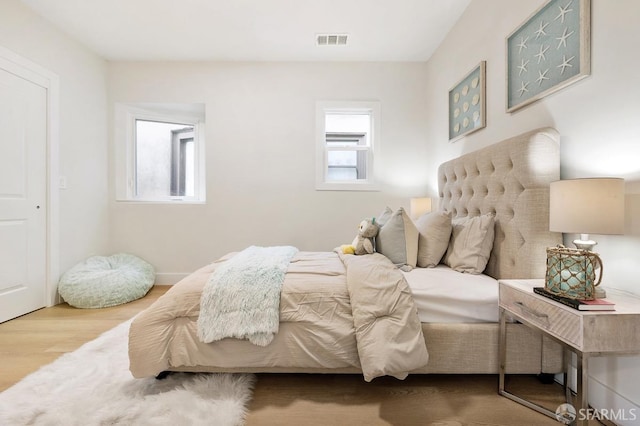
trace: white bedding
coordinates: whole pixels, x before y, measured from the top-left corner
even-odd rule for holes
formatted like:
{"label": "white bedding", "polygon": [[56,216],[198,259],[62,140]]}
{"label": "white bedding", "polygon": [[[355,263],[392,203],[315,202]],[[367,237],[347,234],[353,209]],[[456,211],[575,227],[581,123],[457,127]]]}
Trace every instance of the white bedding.
{"label": "white bedding", "polygon": [[498,322],[499,317],[498,300],[498,281],[486,275],[475,275],[457,272],[444,265],[439,265],[434,268],[415,268],[411,271],[403,273],[411,289],[421,323],[461,323]]}

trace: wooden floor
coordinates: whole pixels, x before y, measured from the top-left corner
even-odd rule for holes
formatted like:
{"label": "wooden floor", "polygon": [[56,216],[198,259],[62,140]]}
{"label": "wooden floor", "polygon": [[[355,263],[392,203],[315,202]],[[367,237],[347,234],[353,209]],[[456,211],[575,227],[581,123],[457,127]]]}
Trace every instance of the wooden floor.
{"label": "wooden floor", "polygon": [[64,353],[73,351],[85,343],[96,338],[102,333],[131,318],[148,306],[168,290],[169,286],[154,286],[144,298],[119,306],[100,309],[80,309],[74,308],[65,303],[49,308],[45,308],[0,324],[0,391],[4,390],[41,366],[50,363]]}
{"label": "wooden floor", "polygon": [[[507,425],[530,426],[559,425],[557,421],[513,402],[497,394],[497,377],[492,375],[414,375],[402,381],[391,378],[380,378],[366,384],[360,375],[259,375],[247,422],[248,425],[381,425],[423,425],[454,426]],[[521,388],[537,391],[538,396],[546,391],[535,377],[527,377],[519,383]],[[554,396],[538,398],[552,403],[546,405],[554,410],[561,402],[560,387],[556,385],[543,385],[557,388]]]}
{"label": "wooden floor", "polygon": [[[497,375],[459,376],[420,375],[412,376],[403,381],[384,377],[367,384],[359,375],[260,374],[258,378],[246,425],[409,425],[469,426],[478,425],[558,425],[558,422],[517,404],[497,394]],[[93,310],[76,309],[64,304],[40,310],[13,320],[0,324],[0,392],[41,366],[51,362],[63,353],[71,351],[105,331],[130,318],[150,304],[166,291],[168,287],[156,286],[144,298],[118,307]],[[534,376],[511,379],[510,386],[527,392],[553,410],[563,401],[560,386],[540,384]]]}

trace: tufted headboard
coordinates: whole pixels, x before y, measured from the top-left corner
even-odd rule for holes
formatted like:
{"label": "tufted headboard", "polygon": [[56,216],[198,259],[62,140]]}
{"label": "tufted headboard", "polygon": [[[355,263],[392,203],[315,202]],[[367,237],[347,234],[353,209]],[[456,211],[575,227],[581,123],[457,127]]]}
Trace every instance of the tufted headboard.
{"label": "tufted headboard", "polygon": [[559,133],[553,128],[541,128],[500,142],[441,164],[438,170],[440,209],[452,212],[453,218],[495,213],[496,218],[494,243],[490,258],[484,273],[497,279],[516,278],[544,278],[546,265],[546,247],[562,244],[562,234],[549,232],[549,184],[560,179]]}

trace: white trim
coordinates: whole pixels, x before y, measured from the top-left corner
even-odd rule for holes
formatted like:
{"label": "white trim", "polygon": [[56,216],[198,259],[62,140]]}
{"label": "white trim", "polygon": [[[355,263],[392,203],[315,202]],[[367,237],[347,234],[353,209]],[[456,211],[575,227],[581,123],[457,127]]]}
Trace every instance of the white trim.
{"label": "white trim", "polygon": [[0,46],[0,59],[8,71],[17,73],[22,77],[46,89],[47,93],[47,202],[46,247],[46,265],[45,300],[46,306],[52,306],[61,301],[57,291],[57,285],[60,268],[59,261],[60,257],[59,246],[59,111],[60,82],[58,76],[54,73],[6,48]]}
{"label": "white trim", "polygon": [[155,284],[157,285],[173,285],[189,275],[191,273],[156,273]]}
{"label": "white trim", "polygon": [[[615,389],[605,384],[593,375],[589,373],[588,384],[589,405],[598,410],[606,410],[610,413],[621,414],[627,415],[625,419],[616,418],[613,423],[620,426],[635,425],[640,417],[640,406],[626,397],[617,392]],[[571,353],[571,363],[568,373],[568,381],[570,389],[575,392],[575,385],[577,380],[576,355]],[[563,374],[556,374],[555,381],[563,386]],[[593,366],[594,359],[591,359],[589,364]],[[609,359],[615,359],[615,356],[610,356]],[[629,355],[624,357],[633,357],[636,355]]]}
{"label": "white trim", "polygon": [[[640,408],[637,404],[621,395],[613,389],[605,385],[590,375],[588,380],[590,405],[601,411],[606,409],[609,414],[609,420],[612,420],[616,425],[623,426],[637,425],[638,420],[640,420]],[[621,415],[623,418],[612,418],[616,415]]]}
{"label": "white trim", "polygon": [[327,190],[350,191],[379,191],[380,189],[379,185],[374,183],[364,182],[358,182],[347,181],[343,182],[316,182],[316,190]]}
{"label": "white trim", "polygon": [[[380,187],[376,180],[376,164],[379,160],[380,154],[380,120],[380,113],[381,109],[379,101],[316,101],[316,190],[369,191],[379,191]],[[369,142],[367,164],[367,180],[328,182],[326,178],[328,155],[326,147],[325,118],[327,113],[331,112],[342,113],[369,113],[371,118],[371,131],[368,136]],[[364,148],[351,147],[347,150],[359,150]]]}

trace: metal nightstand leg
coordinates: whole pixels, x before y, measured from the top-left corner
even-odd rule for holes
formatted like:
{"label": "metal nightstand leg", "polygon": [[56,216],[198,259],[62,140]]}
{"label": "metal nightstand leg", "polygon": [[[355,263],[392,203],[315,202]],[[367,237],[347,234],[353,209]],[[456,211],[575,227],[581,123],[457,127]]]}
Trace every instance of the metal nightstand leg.
{"label": "metal nightstand leg", "polygon": [[577,363],[576,399],[578,418],[583,418],[582,420],[578,420],[577,424],[586,426],[588,423],[587,419],[579,415],[586,413],[589,408],[588,397],[588,355],[580,353],[576,353]]}
{"label": "metal nightstand leg", "polygon": [[571,389],[569,385],[569,372],[571,364],[571,354],[573,353],[563,346],[563,366],[564,370],[563,377],[563,383],[565,395],[565,401],[572,401],[572,394]]}
{"label": "metal nightstand leg", "polygon": [[556,414],[546,408],[531,402],[509,392],[505,388],[506,360],[506,352],[507,354],[506,346],[507,341],[506,338],[506,310],[500,307],[499,313],[500,311],[499,356],[499,360],[500,364],[499,369],[499,394],[507,398],[552,418],[556,419]]}
{"label": "metal nightstand leg", "polygon": [[500,322],[499,329],[499,383],[499,393],[502,394],[505,390],[505,379],[506,357],[506,314],[504,309],[501,306],[499,309],[499,318]]}

